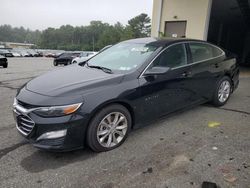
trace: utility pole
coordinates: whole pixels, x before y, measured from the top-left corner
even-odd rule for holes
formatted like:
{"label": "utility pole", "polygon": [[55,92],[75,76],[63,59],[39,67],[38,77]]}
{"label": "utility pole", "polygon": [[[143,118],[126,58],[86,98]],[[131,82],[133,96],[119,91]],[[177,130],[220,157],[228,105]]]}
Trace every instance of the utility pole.
{"label": "utility pole", "polygon": [[95,49],[95,42],[94,35],[92,39],[93,39],[93,52]]}

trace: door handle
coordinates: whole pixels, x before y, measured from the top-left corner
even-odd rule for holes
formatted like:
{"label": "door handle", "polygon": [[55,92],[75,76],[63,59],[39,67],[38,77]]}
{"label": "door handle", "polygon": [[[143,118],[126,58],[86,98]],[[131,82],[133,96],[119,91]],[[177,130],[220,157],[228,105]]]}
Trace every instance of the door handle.
{"label": "door handle", "polygon": [[191,73],[190,71],[186,71],[182,73],[182,76],[184,77],[188,77],[192,74]]}

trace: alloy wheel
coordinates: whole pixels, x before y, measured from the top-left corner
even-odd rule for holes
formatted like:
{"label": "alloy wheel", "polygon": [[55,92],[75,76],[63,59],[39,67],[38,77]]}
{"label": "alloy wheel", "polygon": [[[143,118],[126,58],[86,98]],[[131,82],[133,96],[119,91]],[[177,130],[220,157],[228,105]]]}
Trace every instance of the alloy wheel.
{"label": "alloy wheel", "polygon": [[219,88],[218,95],[218,100],[222,103],[224,103],[229,98],[231,90],[231,85],[229,81],[228,80],[224,80],[221,84]]}
{"label": "alloy wheel", "polygon": [[127,132],[128,128],[128,123],[127,119],[124,114],[123,114],[119,112],[113,112],[104,117],[98,126],[97,131],[97,139],[99,143],[100,144],[104,147],[109,148],[113,147],[120,143],[124,138]]}

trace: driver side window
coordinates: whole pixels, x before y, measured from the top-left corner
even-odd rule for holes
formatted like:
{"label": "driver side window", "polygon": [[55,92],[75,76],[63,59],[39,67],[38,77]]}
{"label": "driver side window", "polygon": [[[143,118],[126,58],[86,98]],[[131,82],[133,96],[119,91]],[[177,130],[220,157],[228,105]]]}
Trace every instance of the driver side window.
{"label": "driver side window", "polygon": [[176,68],[187,64],[187,56],[185,46],[184,44],[179,44],[172,46],[168,48],[164,51],[157,57],[153,63],[152,67],[156,67],[154,66],[161,67],[165,67]]}

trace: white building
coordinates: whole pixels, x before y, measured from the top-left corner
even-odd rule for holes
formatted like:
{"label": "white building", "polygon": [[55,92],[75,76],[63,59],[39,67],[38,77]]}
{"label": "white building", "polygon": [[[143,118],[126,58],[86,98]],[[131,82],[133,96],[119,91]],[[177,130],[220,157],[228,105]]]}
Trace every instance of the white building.
{"label": "white building", "polygon": [[152,36],[155,37],[163,36],[170,37],[183,37],[206,40],[222,47],[236,54],[241,58],[242,62],[250,61],[250,11],[249,0],[154,0],[152,20]]}

